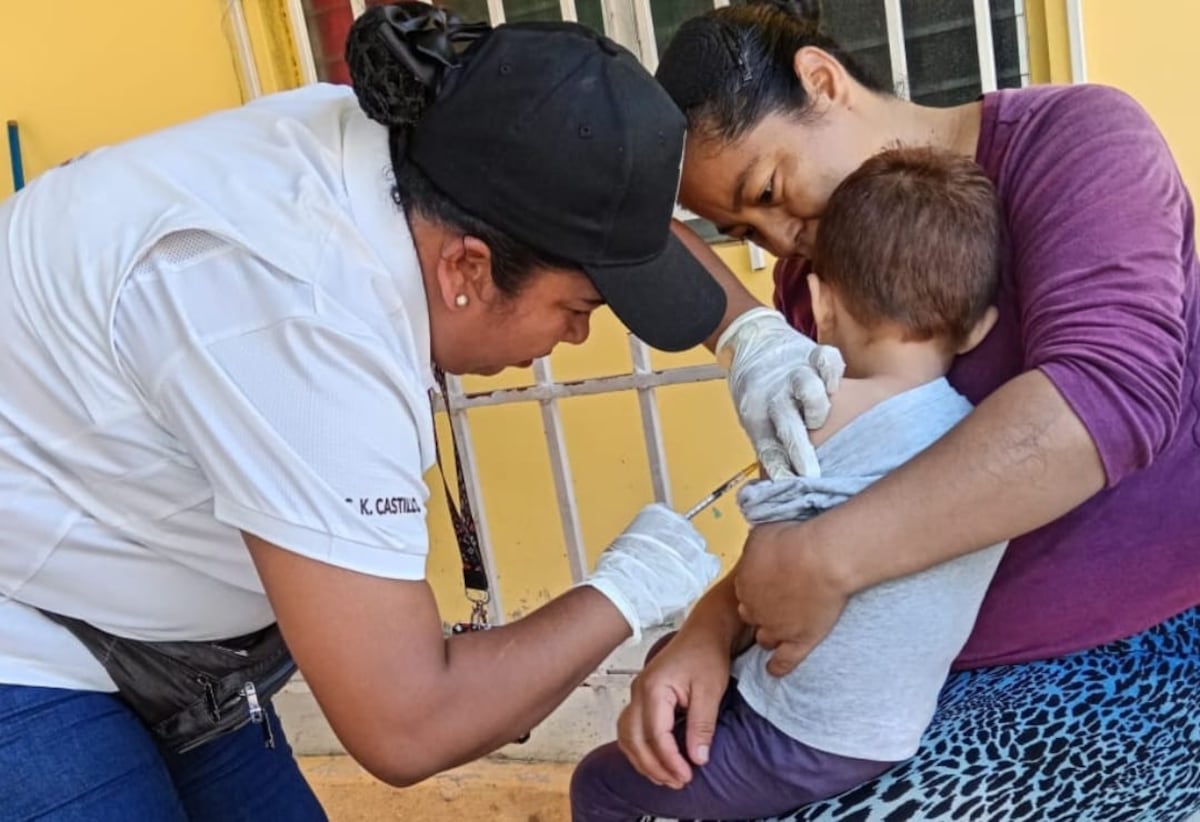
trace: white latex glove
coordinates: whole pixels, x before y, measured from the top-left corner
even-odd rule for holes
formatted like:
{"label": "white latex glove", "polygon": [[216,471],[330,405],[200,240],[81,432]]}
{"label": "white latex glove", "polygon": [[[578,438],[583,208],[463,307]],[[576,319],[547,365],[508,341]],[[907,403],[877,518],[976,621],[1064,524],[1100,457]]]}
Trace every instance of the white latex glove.
{"label": "white latex glove", "polygon": [[643,509],[601,555],[591,576],[580,584],[594,587],[612,601],[632,628],[632,642],[640,641],[642,629],[662,624],[683,611],[699,597],[720,572],[720,563],[717,557],[707,551],[705,539],[685,518],[661,504],[652,504]]}
{"label": "white latex glove", "polygon": [[824,425],[830,409],[829,395],[836,391],[845,368],[841,353],[834,347],[819,345],[790,327],[780,312],[760,306],[737,317],[719,338],[716,348],[718,362],[727,363],[729,385],[740,420],[767,475],[773,479],[796,475],[819,476],[819,465],[806,429]]}

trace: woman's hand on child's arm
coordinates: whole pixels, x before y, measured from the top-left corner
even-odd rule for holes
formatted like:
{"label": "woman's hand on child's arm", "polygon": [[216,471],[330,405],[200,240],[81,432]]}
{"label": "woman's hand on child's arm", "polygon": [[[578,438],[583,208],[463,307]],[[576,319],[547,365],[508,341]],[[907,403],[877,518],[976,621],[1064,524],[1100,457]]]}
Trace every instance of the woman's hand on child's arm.
{"label": "woman's hand on child's arm", "polygon": [[[731,658],[735,652],[749,643],[752,634],[737,616],[737,604],[733,594],[733,579],[731,574],[717,584],[696,606],[686,623],[662,650],[649,661],[632,686],[632,699],[618,720],[618,740],[621,750],[640,773],[656,783],[679,789],[692,780],[691,764],[704,765],[707,761],[721,702],[729,681]],[[687,711],[686,739],[687,758],[681,753],[674,735],[677,708]]]}
{"label": "woman's hand on child's arm", "polygon": [[756,526],[746,544],[736,578],[741,617],[758,626],[757,642],[775,651],[767,670],[778,677],[793,669],[831,631],[851,594],[882,582],[911,574],[986,546],[1017,537],[1062,516],[1102,489],[1106,475],[1089,431],[1055,387],[1039,370],[1019,375],[987,398],[958,426],[924,452],[850,500],[809,521]]}

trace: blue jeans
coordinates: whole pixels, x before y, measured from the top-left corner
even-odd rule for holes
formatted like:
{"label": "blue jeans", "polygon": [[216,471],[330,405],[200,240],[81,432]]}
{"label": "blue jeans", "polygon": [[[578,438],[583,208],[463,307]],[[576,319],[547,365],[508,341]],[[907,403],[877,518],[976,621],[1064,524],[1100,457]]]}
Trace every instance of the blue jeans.
{"label": "blue jeans", "polygon": [[182,755],[164,751],[128,707],[113,694],[0,684],[0,821],[38,819],[89,822],[125,822],[129,820],[230,822],[275,819],[303,822],[327,818],[299,770],[273,708],[265,707],[276,739],[276,748],[265,748],[262,727],[252,724]]}

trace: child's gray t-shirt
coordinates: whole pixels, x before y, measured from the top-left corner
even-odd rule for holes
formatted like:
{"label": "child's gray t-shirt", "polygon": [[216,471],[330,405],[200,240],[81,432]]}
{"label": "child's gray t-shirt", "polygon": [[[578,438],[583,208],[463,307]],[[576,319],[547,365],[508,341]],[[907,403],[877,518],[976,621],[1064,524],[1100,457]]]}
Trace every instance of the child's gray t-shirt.
{"label": "child's gray t-shirt", "polygon": [[[735,661],[733,670],[741,694],[751,708],[784,733],[812,747],[848,757],[897,762],[913,755],[932,717],[938,695],[954,658],[964,645],[1004,549],[1002,543],[904,578],[891,580],[854,595],[828,637],[790,674],[777,679],[764,670],[771,653],[755,645]],[[739,495],[739,503],[750,522],[808,519],[844,501],[931,445],[971,411],[972,406],[942,378],[887,399],[850,422],[816,449],[823,476],[751,483]]]}

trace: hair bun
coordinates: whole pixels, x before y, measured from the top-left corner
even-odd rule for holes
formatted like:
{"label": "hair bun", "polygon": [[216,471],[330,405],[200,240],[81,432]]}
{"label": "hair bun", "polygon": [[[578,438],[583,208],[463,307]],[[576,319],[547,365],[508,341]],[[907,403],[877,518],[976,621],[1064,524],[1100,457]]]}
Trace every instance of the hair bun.
{"label": "hair bun", "polygon": [[448,70],[461,65],[462,55],[470,45],[486,36],[492,30],[487,23],[465,23],[453,12],[421,2],[400,2],[369,7],[354,23],[347,39],[346,60],[359,104],[368,117],[388,127],[405,127],[416,123],[424,110],[436,97]]}

